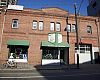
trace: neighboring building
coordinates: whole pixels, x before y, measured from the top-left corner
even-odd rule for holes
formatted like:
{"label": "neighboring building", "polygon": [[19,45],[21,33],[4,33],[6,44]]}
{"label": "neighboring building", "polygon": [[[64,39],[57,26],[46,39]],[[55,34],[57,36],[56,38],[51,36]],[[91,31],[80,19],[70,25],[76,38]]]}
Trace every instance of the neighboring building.
{"label": "neighboring building", "polygon": [[87,8],[88,15],[91,16],[100,16],[100,0],[89,0],[89,4]]}
{"label": "neighboring building", "polygon": [[[88,16],[94,16],[98,17],[96,20],[96,22],[99,24],[97,24],[98,28],[98,37],[99,35],[98,39],[99,51],[99,55],[100,57],[100,0],[89,0],[89,4],[87,8]],[[98,23],[98,22],[99,22],[99,23]]]}
{"label": "neighboring building", "polygon": [[[12,55],[16,62],[23,62],[35,65],[40,65],[51,64],[55,65],[66,64],[70,63],[71,64],[75,64],[76,62],[76,55],[75,51],[76,47],[75,48],[76,38],[75,21],[74,16],[73,14],[69,14],[69,16],[67,11],[59,8],[43,8],[45,9],[37,10],[33,9],[13,10],[9,9],[5,12],[1,12],[0,15],[0,22],[1,20],[0,29],[0,59],[3,60],[11,59]],[[98,42],[97,27],[98,27],[95,22],[95,21],[97,18],[95,17],[83,16],[78,16],[79,38],[79,59],[80,63],[95,63],[94,58],[95,60],[95,54],[98,54],[99,50],[98,49]],[[67,26],[67,30],[66,28]]]}
{"label": "neighboring building", "polygon": [[0,0],[0,7],[4,7],[5,5],[5,7],[9,5],[13,5],[17,4],[17,1],[19,0]]}

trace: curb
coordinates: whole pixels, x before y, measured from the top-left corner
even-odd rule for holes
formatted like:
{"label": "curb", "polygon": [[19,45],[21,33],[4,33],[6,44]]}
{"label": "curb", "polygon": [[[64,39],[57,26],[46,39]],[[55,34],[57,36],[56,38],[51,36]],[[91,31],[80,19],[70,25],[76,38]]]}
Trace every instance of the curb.
{"label": "curb", "polygon": [[0,69],[0,71],[24,71],[33,70],[37,70],[34,68],[32,69]]}

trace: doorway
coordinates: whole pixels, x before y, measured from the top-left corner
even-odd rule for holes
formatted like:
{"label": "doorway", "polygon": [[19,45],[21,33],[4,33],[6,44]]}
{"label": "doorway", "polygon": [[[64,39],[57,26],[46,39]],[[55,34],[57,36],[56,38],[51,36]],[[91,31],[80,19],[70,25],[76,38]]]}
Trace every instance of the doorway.
{"label": "doorway", "polygon": [[63,64],[64,66],[66,59],[65,61],[65,57],[68,57],[66,56],[65,55],[65,50],[63,49],[61,50],[57,48],[56,49],[50,48],[45,48],[47,49],[42,49],[42,65],[62,65]]}
{"label": "doorway", "polygon": [[94,58],[95,64],[99,64],[99,52],[94,52]]}

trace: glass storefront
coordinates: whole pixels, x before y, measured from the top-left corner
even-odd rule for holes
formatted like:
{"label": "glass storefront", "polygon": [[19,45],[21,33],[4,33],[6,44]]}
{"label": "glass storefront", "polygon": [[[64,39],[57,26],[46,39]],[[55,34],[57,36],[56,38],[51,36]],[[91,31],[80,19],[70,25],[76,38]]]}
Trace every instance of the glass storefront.
{"label": "glass storefront", "polygon": [[22,46],[11,46],[13,45],[9,46],[9,50],[8,59],[11,59],[12,58],[16,60],[14,61],[19,60],[19,62],[22,60],[27,60],[28,58],[28,47]]}
{"label": "glass storefront", "polygon": [[43,50],[42,57],[42,59],[58,59],[58,50]]}

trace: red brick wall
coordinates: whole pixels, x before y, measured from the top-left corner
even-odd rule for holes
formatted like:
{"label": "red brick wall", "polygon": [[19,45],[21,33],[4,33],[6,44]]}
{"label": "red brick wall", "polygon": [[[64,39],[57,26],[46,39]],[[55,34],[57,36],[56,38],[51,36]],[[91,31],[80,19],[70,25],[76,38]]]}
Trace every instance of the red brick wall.
{"label": "red brick wall", "polygon": [[[67,32],[63,30],[65,29],[67,25],[66,24],[66,18],[65,14],[61,14],[61,11],[60,14],[62,15],[58,16],[60,15],[54,15],[57,14],[57,11],[52,13],[52,15],[48,13],[47,14],[47,10],[46,10],[46,14],[42,14],[45,13],[45,9],[44,11],[33,10],[27,11],[28,9],[25,10],[21,12],[22,11],[8,11],[6,15],[6,19],[4,31],[3,38],[2,50],[2,54],[3,58],[7,59],[6,58],[8,57],[8,53],[7,42],[9,39],[28,40],[29,40],[30,44],[28,51],[28,62],[31,64],[37,65],[41,64],[42,53],[40,49],[41,40],[42,41],[47,41],[48,39],[48,34],[50,31],[50,22],[60,22],[61,24],[61,32],[63,36],[63,42],[66,42],[67,40]],[[82,16],[81,16],[79,21],[78,19],[79,34],[79,38],[81,35],[81,41],[84,43],[88,43],[93,45],[94,46],[98,46],[97,39],[97,27],[96,27],[94,19],[96,18],[90,17],[89,18],[87,17]],[[73,33],[69,33],[69,42],[70,46],[69,51],[70,49],[69,54],[69,60],[70,64],[74,64],[75,52],[75,43],[76,41],[75,32]],[[37,22],[42,21],[44,22],[44,29],[43,31],[39,31],[39,29],[35,30],[32,29],[32,24],[33,20],[37,20]],[[12,19],[18,19],[19,21],[19,28],[17,29],[12,29]],[[91,25],[92,27],[92,33],[91,35],[86,32],[87,25]],[[74,16],[70,15],[70,17],[68,21],[68,23],[73,24],[75,24]],[[37,12],[37,14],[35,13],[33,12]],[[65,16],[60,16],[63,15]],[[2,27],[1,25],[0,27]]]}

